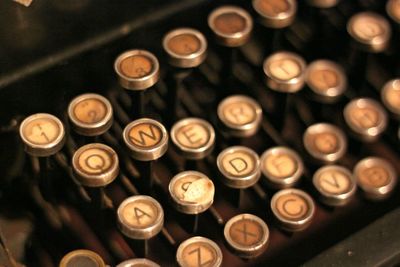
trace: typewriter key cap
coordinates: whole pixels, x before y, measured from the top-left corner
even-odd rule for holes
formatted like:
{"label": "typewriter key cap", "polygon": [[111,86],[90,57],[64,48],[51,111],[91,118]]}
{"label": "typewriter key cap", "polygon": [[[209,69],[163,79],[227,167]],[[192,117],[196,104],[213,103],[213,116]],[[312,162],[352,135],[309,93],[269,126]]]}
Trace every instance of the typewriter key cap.
{"label": "typewriter key cap", "polygon": [[33,156],[42,157],[46,157],[54,154],[58,152],[63,146],[65,142],[65,132],[64,127],[61,121],[56,117],[50,114],[44,113],[38,113],[25,118],[22,122],[19,129],[19,133],[22,140],[25,145],[25,151],[29,154]]}
{"label": "typewriter key cap", "polygon": [[243,190],[252,186],[258,182],[261,174],[259,164],[260,166],[259,156],[252,150],[243,146],[234,146],[227,148],[220,153],[217,158],[217,166],[221,174],[222,182],[227,186],[234,189],[232,192],[233,194],[233,200],[238,208],[242,208],[242,198]]}
{"label": "typewriter key cap", "polygon": [[210,123],[202,119],[196,118],[185,118],[175,123],[171,129],[171,139],[173,143],[180,153],[185,157],[189,159],[201,159],[207,156],[212,150],[214,146],[215,142],[215,133],[213,128]]}
{"label": "typewriter key cap", "polygon": [[319,193],[321,201],[326,204],[332,206],[342,206],[348,203],[355,194],[356,190],[356,182],[354,181],[352,173],[350,171],[343,167],[335,165],[331,165],[322,167],[315,172],[313,176],[313,184]]}
{"label": "typewriter key cap", "polygon": [[133,239],[148,239],[158,234],[162,230],[164,219],[164,213],[162,208],[158,201],[149,196],[143,195],[139,195],[130,197],[124,200],[120,205],[117,212],[118,216],[118,225],[122,233],[126,236]]}
{"label": "typewriter key cap", "polygon": [[130,152],[130,155],[135,159],[142,161],[151,161],[159,158],[164,155],[168,147],[168,134],[165,128],[162,124],[155,120],[147,118],[142,118],[132,122],[126,126],[123,132],[123,138],[126,145]]}
{"label": "typewriter key cap", "polygon": [[154,85],[158,81],[159,77],[159,64],[157,58],[151,53],[147,51],[143,50],[129,50],[119,55],[115,61],[114,68],[118,76],[120,85],[124,88],[128,90],[144,90]]}
{"label": "typewriter key cap", "polygon": [[269,117],[272,124],[278,132],[282,131],[286,123],[287,114],[290,108],[290,101],[291,97],[289,95],[297,92],[304,86],[304,75],[306,64],[302,58],[296,54],[289,52],[276,52],[266,58],[263,64],[263,68],[265,76],[266,85],[274,92],[274,107]]}
{"label": "typewriter key cap", "polygon": [[400,24],[400,0],[388,0],[386,6],[386,11],[387,13],[390,17],[393,20],[397,23]]}
{"label": "typewriter key cap", "polygon": [[311,89],[314,94],[315,99],[324,103],[332,103],[338,100],[338,99],[344,92],[347,88],[347,78],[343,68],[334,62],[327,60],[317,60],[310,63],[307,68],[305,76],[305,82],[307,86]]}
{"label": "typewriter key cap", "polygon": [[103,260],[98,254],[94,252],[89,250],[85,250],[81,249],[82,250],[75,250],[70,252],[63,257],[59,265],[59,267],[106,267],[106,265]]}
{"label": "typewriter key cap", "polygon": [[287,231],[300,231],[304,229],[309,226],[313,218],[315,211],[315,206],[314,202],[310,196],[303,191],[296,189],[283,189],[274,194],[271,200],[271,207],[272,211],[278,222],[281,228]]}
{"label": "typewriter key cap", "polygon": [[234,95],[224,99],[218,106],[217,113],[222,127],[224,132],[231,136],[236,137],[249,137],[255,134],[258,130],[260,126],[262,118],[262,110],[259,104],[253,99],[243,95]]}
{"label": "typewriter key cap", "polygon": [[266,85],[273,90],[284,93],[293,93],[299,91],[303,87],[304,83],[304,76],[306,64],[303,58],[296,54],[291,52],[277,52],[268,57],[264,62],[263,67],[264,72],[266,79]]}
{"label": "typewriter key cap", "polygon": [[111,127],[113,120],[113,110],[110,102],[104,97],[100,95],[96,94],[89,94],[91,93],[78,96],[71,101],[68,108],[68,115],[70,120],[72,124],[73,129],[79,134],[86,136],[93,136],[100,135],[107,131]]}
{"label": "typewriter key cap", "polygon": [[356,14],[352,16],[348,22],[347,26],[347,30],[350,35],[357,43],[361,48],[368,52],[374,52],[376,53],[381,52],[387,48],[389,44],[391,36],[391,30],[390,25],[386,19],[380,15],[376,13],[370,12],[362,12]]}
{"label": "typewriter key cap", "polygon": [[168,120],[175,121],[178,114],[178,110],[180,103],[181,94],[184,87],[184,80],[191,74],[191,68],[197,67],[206,59],[207,53],[207,40],[201,32],[191,28],[179,28],[171,31],[166,34],[163,40],[163,47],[167,54],[169,63],[173,67],[168,70],[166,82],[168,87],[167,100],[167,104],[172,111],[172,115]]}
{"label": "typewriter key cap", "polygon": [[143,50],[129,50],[119,55],[115,61],[114,65],[114,69],[118,77],[119,83],[121,87],[127,90],[131,98],[131,117],[139,118],[144,115],[144,107],[145,101],[144,94],[145,90],[156,84],[159,79],[159,63],[156,57],[150,52]]}
{"label": "typewriter key cap", "polygon": [[137,258],[135,259],[127,260],[117,265],[116,267],[160,267],[160,265],[150,260],[143,258]]}
{"label": "typewriter key cap", "polygon": [[259,179],[261,174],[259,164],[260,166],[260,161],[258,155],[252,150],[246,147],[240,146],[234,146],[227,148],[220,153],[217,158],[217,164],[218,168],[222,175],[223,181],[224,184],[232,188],[241,189],[247,188],[255,184]]}
{"label": "typewriter key cap", "polygon": [[352,131],[358,136],[362,139],[366,141],[372,141],[377,139],[382,132],[386,130],[387,124],[387,114],[381,105],[376,101],[372,99],[366,98],[359,98],[353,100],[346,105],[344,109],[344,118],[347,124]]}
{"label": "typewriter key cap", "polygon": [[222,265],[223,257],[222,252],[218,245],[213,241],[209,239],[198,236],[190,238],[181,243],[177,250],[176,257],[177,262],[180,267],[197,267],[201,266],[214,267],[218,267]]}
{"label": "typewriter key cap", "polygon": [[198,228],[199,214],[210,208],[214,200],[215,188],[213,183],[205,174],[195,171],[184,171],[174,176],[169,183],[169,191],[173,206],[179,211],[185,214],[190,215],[185,218],[189,222],[185,222],[185,226],[187,226],[189,231],[196,234]]}
{"label": "typewriter key cap", "polygon": [[98,143],[93,143],[80,147],[74,154],[72,160],[72,164],[75,175],[81,184],[88,187],[103,187],[111,183],[118,176],[119,170],[119,163],[117,154],[112,148],[106,145]]}
{"label": "typewriter key cap", "polygon": [[245,10],[239,7],[233,6],[223,6],[218,8],[211,12],[208,18],[208,24],[211,29],[215,35],[217,39],[222,45],[230,47],[237,47],[242,45],[247,42],[250,36],[253,26],[253,22],[251,17],[249,13]]}
{"label": "typewriter key cap", "polygon": [[169,184],[169,192],[174,205],[177,210],[186,214],[198,214],[203,212],[207,210],[212,204],[214,200],[214,196],[215,190],[213,182],[207,176],[202,173],[195,171],[184,171],[174,176],[171,180]]}
{"label": "typewriter key cap", "polygon": [[261,23],[265,26],[269,28],[283,28],[291,25],[295,18],[297,10],[297,1],[293,0],[253,0],[252,5],[255,10],[259,15],[261,19]]}
{"label": "typewriter key cap", "polygon": [[168,56],[168,60],[171,65],[175,67],[182,68],[191,68],[199,66],[205,59],[207,54],[207,42],[203,34],[195,29],[187,28],[178,28],[167,33],[163,40],[163,49],[167,52]]}
{"label": "typewriter key cap", "polygon": [[366,197],[367,198],[373,200],[379,200],[387,198],[392,192],[397,183],[397,176],[396,172],[394,168],[389,162],[382,158],[374,157],[368,157],[358,162],[354,168],[353,173],[358,185],[363,191]]}
{"label": "typewriter key cap", "polygon": [[400,79],[394,79],[389,81],[384,85],[382,90],[381,91],[381,97],[382,101],[386,107],[387,108],[397,117],[400,118]]}
{"label": "typewriter key cap", "polygon": [[299,155],[293,150],[289,148],[285,147],[272,147],[264,152],[261,157],[261,170],[266,179],[268,185],[276,189],[281,189],[294,186],[299,180],[303,176],[304,167],[303,162]]}
{"label": "typewriter key cap", "polygon": [[227,243],[232,250],[239,256],[243,258],[253,258],[259,256],[263,252],[264,252],[268,244],[269,238],[269,229],[267,225],[263,220],[256,216],[251,214],[239,214],[239,215],[232,217],[226,224],[224,228],[224,236]]}
{"label": "typewriter key cap", "polygon": [[153,161],[163,156],[168,148],[168,134],[165,128],[162,124],[155,120],[147,118],[142,118],[129,123],[125,128],[123,132],[123,138],[126,145],[132,158],[141,161],[139,165],[141,176],[143,178],[142,182],[145,182],[145,189],[147,193],[150,193],[153,185],[153,171],[152,169]]}
{"label": "typewriter key cap", "polygon": [[343,157],[347,150],[347,140],[345,135],[341,129],[331,124],[325,123],[319,123],[311,125],[307,128],[303,136],[303,140],[304,146],[308,153],[317,160],[329,163],[337,161]]}

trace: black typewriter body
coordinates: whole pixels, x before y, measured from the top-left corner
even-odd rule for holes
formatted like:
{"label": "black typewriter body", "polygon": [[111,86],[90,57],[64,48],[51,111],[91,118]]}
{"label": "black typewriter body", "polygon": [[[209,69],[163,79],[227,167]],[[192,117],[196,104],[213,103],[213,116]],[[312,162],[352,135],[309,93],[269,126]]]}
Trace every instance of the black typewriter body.
{"label": "black typewriter body", "polygon": [[[128,114],[130,102],[119,85],[113,67],[115,58],[125,50],[136,48],[149,50],[156,55],[160,63],[160,81],[145,93],[145,116],[160,121],[169,131],[173,122],[167,100],[168,86],[167,76],[170,69],[162,44],[162,38],[170,30],[180,27],[191,27],[199,30],[206,36],[208,43],[207,59],[185,79],[178,110],[181,117],[199,117],[211,123],[217,133],[214,152],[194,166],[213,180],[216,192],[213,206],[223,220],[218,222],[215,215],[207,211],[199,217],[199,227],[196,234],[214,240],[222,250],[224,266],[395,266],[400,264],[400,194],[398,186],[389,198],[378,202],[366,200],[360,189],[351,201],[342,207],[333,208],[321,203],[310,179],[311,175],[323,164],[313,161],[303,147],[302,136],[308,125],[318,122],[329,122],[341,128],[348,138],[349,147],[346,154],[337,164],[352,170],[357,161],[368,156],[379,156],[389,161],[400,174],[399,120],[390,115],[388,128],[378,141],[358,143],[344,122],[342,111],[346,103],[359,95],[380,100],[380,89],[385,82],[400,75],[400,25],[392,22],[385,12],[386,1],[342,1],[333,8],[322,10],[311,7],[304,1],[299,1],[296,21],[283,31],[278,44],[279,50],[292,51],[302,56],[308,63],[317,59],[329,59],[339,64],[348,72],[361,60],[348,54],[353,46],[346,30],[346,22],[356,12],[369,10],[382,14],[392,23],[392,41],[384,52],[370,55],[365,77],[362,90],[356,90],[352,79],[348,77],[348,93],[326,112],[321,112],[325,107],[309,97],[308,87],[292,96],[284,129],[279,133],[269,121],[277,106],[276,96],[265,84],[261,65],[267,55],[263,47],[270,45],[273,33],[260,24],[250,1],[213,1],[199,0],[177,1],[93,1],[47,1],[35,0],[28,9],[11,1],[0,2],[0,206],[0,224],[4,242],[1,248],[0,266],[13,266],[4,248],[8,248],[16,261],[27,266],[57,266],[64,255],[75,249],[89,249],[99,254],[108,265],[114,266],[127,259],[137,257],[118,230],[114,212],[109,210],[101,214],[84,196],[82,188],[71,179],[71,158],[73,150],[89,141],[72,131],[67,114],[68,104],[76,96],[88,92],[100,94],[109,99],[114,109],[114,122],[109,131],[110,138],[99,136],[98,142],[108,144],[118,152],[124,150],[120,134],[125,125],[120,113]],[[296,150],[303,159],[307,172],[296,187],[308,192],[314,199],[316,212],[310,226],[302,232],[289,233],[279,229],[270,208],[270,199],[277,190],[272,189],[260,179],[261,192],[248,187],[243,193],[244,205],[238,210],[229,198],[230,191],[221,183],[215,161],[222,148],[239,144],[251,148],[259,155],[272,146],[287,146]],[[47,162],[49,169],[47,174],[52,180],[53,202],[51,212],[38,197],[33,185],[40,175],[34,171],[38,162],[26,154],[18,131],[20,122],[30,114],[47,112],[58,117],[65,125],[67,141],[59,156],[51,156]],[[164,227],[168,231],[170,239],[160,234],[150,240],[148,258],[162,266],[176,266],[176,250],[180,243],[194,235],[185,230],[179,214],[171,205],[168,195],[168,184],[171,178],[184,168],[183,160],[170,144],[168,152],[154,163],[153,170],[157,178],[151,195],[162,204],[165,215]],[[238,49],[230,88],[223,82],[226,69],[226,51],[216,41],[207,24],[207,17],[213,9],[223,5],[237,5],[247,10],[253,16],[254,28],[249,43]],[[218,134],[217,108],[222,90],[225,96],[239,93],[254,98],[263,109],[263,117],[259,131],[252,138],[234,139]],[[270,231],[268,248],[259,257],[244,261],[227,247],[223,234],[224,224],[233,216],[244,212],[256,215],[266,222]],[[120,156],[120,173],[141,192],[140,167],[125,154]],[[116,207],[136,190],[118,178],[104,189]],[[314,112],[317,104],[320,112]]]}

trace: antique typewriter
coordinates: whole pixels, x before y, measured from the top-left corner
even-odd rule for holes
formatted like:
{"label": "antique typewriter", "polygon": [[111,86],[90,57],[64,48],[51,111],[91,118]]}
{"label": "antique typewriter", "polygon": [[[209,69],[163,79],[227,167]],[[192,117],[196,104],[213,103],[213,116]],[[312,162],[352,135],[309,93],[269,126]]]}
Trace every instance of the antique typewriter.
{"label": "antique typewriter", "polygon": [[400,170],[400,0],[313,0],[301,1],[289,0],[217,1],[195,0],[140,1],[72,0],[34,0],[28,8],[9,0],[0,3],[0,179],[0,266],[12,267],[21,266],[61,267],[144,266],[396,266],[400,265],[400,194],[397,181]]}

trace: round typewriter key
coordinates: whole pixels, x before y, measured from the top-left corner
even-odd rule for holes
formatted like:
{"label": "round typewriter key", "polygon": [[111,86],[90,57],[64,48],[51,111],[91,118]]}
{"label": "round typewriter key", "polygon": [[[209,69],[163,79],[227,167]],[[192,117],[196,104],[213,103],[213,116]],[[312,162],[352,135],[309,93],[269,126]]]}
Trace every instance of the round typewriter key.
{"label": "round typewriter key", "polygon": [[393,79],[395,80],[391,80],[386,83],[381,91],[381,97],[382,101],[387,108],[394,114],[398,117],[400,118],[400,79]]}
{"label": "round typewriter key", "polygon": [[304,84],[304,74],[306,66],[305,62],[299,55],[289,52],[276,52],[266,58],[263,64],[263,68],[265,76],[266,84],[269,88],[273,90],[274,106],[272,113],[269,117],[272,124],[278,132],[282,131],[286,123],[287,115],[285,115],[290,107],[290,95],[300,90]]}
{"label": "round typewriter key", "polygon": [[366,197],[367,198],[373,200],[379,200],[387,198],[393,191],[396,185],[397,181],[397,175],[395,170],[393,166],[389,162],[382,158],[374,157],[368,157],[358,162],[354,168],[353,172],[358,185],[363,191]]}
{"label": "round typewriter key", "polygon": [[93,136],[100,135],[107,131],[111,127],[113,120],[113,111],[112,107],[110,103],[107,99],[100,95],[96,94],[84,94],[79,96],[78,96],[71,101],[68,108],[68,115],[74,129],[77,133],[86,136]]}
{"label": "round typewriter key", "polygon": [[212,150],[214,146],[215,140],[215,133],[213,127],[206,121],[202,119],[196,118],[185,118],[175,123],[171,129],[171,138],[173,143],[181,154],[185,157],[189,159],[201,159],[207,156]]}
{"label": "round typewriter key", "polygon": [[215,190],[213,182],[204,174],[196,171],[184,171],[174,176],[169,183],[169,192],[171,197],[172,203],[177,210],[185,214],[192,215],[186,218],[192,221],[185,226],[190,226],[189,230],[193,233],[197,232],[198,226],[199,214],[207,210],[213,204]]}
{"label": "round typewriter key", "polygon": [[150,52],[143,50],[130,50],[119,55],[115,61],[114,66],[115,71],[117,74],[120,86],[128,91],[131,99],[130,116],[134,118],[138,118],[143,117],[144,113],[145,96],[144,94],[145,90],[153,86],[159,79],[159,64],[157,58]]}
{"label": "round typewriter key", "polygon": [[84,249],[80,250],[75,250],[70,252],[63,257],[59,265],[59,267],[106,267],[106,265],[103,260],[99,255],[92,251],[88,250],[82,250]]}
{"label": "round typewriter key", "polygon": [[387,20],[379,14],[371,12],[363,12],[355,14],[351,17],[347,25],[347,30],[351,37],[365,50],[369,52],[381,52],[386,49],[390,41],[391,35],[391,29],[389,24]]}
{"label": "round typewriter key", "polygon": [[339,0],[309,0],[307,1],[309,5],[319,8],[330,8],[334,7],[338,4]]}
{"label": "round typewriter key", "polygon": [[180,173],[173,177],[169,184],[169,190],[173,203],[177,210],[186,214],[198,214],[203,212],[209,208],[212,204],[214,199],[214,195],[215,191],[213,182],[205,175],[199,172],[195,171],[185,171]]}
{"label": "round typewriter key", "polygon": [[144,118],[133,121],[124,128],[123,137],[125,143],[129,150],[132,157],[138,160],[143,161],[151,161],[160,158],[166,151],[168,147],[168,136],[167,132],[165,128],[162,124],[155,120],[147,118]]}
{"label": "round typewriter key", "polygon": [[173,66],[181,68],[189,68],[196,67],[202,63],[205,60],[207,52],[207,42],[203,34],[195,29],[187,28],[178,28],[167,33],[163,40],[163,49],[167,52],[169,59],[169,63]]}
{"label": "round typewriter key", "polygon": [[253,22],[251,17],[246,10],[239,7],[233,6],[222,6],[212,11],[208,17],[208,24],[211,29],[215,35],[218,41],[225,46],[232,47],[237,47],[242,45],[247,42],[250,36],[253,26]]}
{"label": "round typewriter key", "polygon": [[366,98],[360,98],[353,100],[346,105],[344,109],[344,117],[346,122],[350,129],[354,131],[358,136],[367,141],[372,141],[378,138],[381,133],[386,130],[387,124],[387,113],[380,104],[376,101],[372,99]]}
{"label": "round typewriter key", "polygon": [[258,155],[252,150],[246,147],[240,146],[235,146],[227,148],[220,153],[217,158],[217,164],[218,168],[222,175],[223,183],[230,187],[240,189],[247,188],[255,184],[259,180],[260,176],[260,169],[259,167],[260,163]]}
{"label": "round typewriter key", "polygon": [[143,258],[135,258],[137,259],[133,259],[125,261],[117,265],[116,267],[161,267],[158,264],[150,260]]}
{"label": "round typewriter key", "polygon": [[305,81],[307,85],[312,91],[314,93],[314,97],[318,100],[325,103],[331,103],[336,101],[344,92],[347,88],[347,78],[343,69],[337,64],[331,61],[327,60],[317,60],[310,63],[307,68],[305,76]]}
{"label": "round typewriter key", "polygon": [[164,221],[164,212],[159,202],[150,196],[142,195],[138,195],[127,198],[123,201],[118,208],[117,212],[118,226],[121,231],[128,239],[127,241],[134,247],[135,253],[143,257],[147,257],[149,248],[148,247],[148,240],[158,234],[162,230]]}
{"label": "round typewriter key", "polygon": [[308,227],[311,222],[315,212],[315,206],[314,202],[310,196],[303,191],[296,189],[284,189],[279,191],[272,197],[271,202],[271,208],[273,213],[282,229],[289,231],[300,231]]}
{"label": "round typewriter key", "polygon": [[400,24],[400,0],[388,0],[386,6],[386,10],[387,14],[391,17],[391,19],[395,21],[395,22]]}
{"label": "round typewriter key", "polygon": [[38,113],[25,118],[22,122],[19,129],[19,132],[22,140],[25,145],[25,149],[27,153],[33,156],[46,157],[54,154],[58,152],[63,146],[65,142],[65,132],[64,127],[61,121],[56,117],[50,114],[44,113]]}
{"label": "round typewriter key", "polygon": [[256,216],[251,214],[239,214],[239,215],[232,217],[226,224],[224,228],[224,236],[227,243],[232,250],[234,250],[237,255],[243,258],[252,258],[256,257],[262,253],[266,248],[268,243],[269,237],[269,229],[267,225],[263,220]]}
{"label": "round typewriter key", "polygon": [[294,53],[288,52],[277,52],[268,57],[264,62],[263,67],[266,78],[266,83],[270,89],[280,92],[287,93],[292,93],[296,92],[302,88],[304,84],[304,75],[306,64],[303,58]]}
{"label": "round typewriter key", "polygon": [[128,237],[134,239],[148,239],[158,234],[162,230],[164,219],[164,214],[161,206],[153,197],[142,195],[130,197],[124,200],[120,205],[117,212],[118,216],[118,224],[122,233]]}
{"label": "round typewriter key", "polygon": [[313,183],[315,187],[320,194],[321,201],[328,205],[335,206],[342,206],[348,203],[355,194],[356,190],[356,182],[354,181],[352,173],[344,167],[334,165],[322,167],[316,171],[313,177]]}
{"label": "round typewriter key", "polygon": [[259,129],[262,118],[262,110],[259,104],[253,99],[243,95],[234,95],[224,99],[218,106],[218,117],[222,124],[223,130],[233,137],[248,137],[254,135]]}
{"label": "round typewriter key", "polygon": [[261,170],[265,177],[268,184],[269,185],[274,188],[279,189],[290,187],[296,184],[302,176],[304,168],[303,162],[299,155],[293,150],[289,148],[285,147],[272,147],[264,152],[261,158]]}
{"label": "round typewriter key", "polygon": [[297,10],[297,2],[294,0],[253,0],[252,3],[254,10],[259,14],[261,19],[261,23],[267,27],[272,28],[283,28],[291,25],[295,18]]}
{"label": "round typewriter key", "polygon": [[223,258],[222,251],[215,242],[209,239],[198,236],[190,238],[181,243],[177,250],[176,257],[177,262],[180,267],[197,267],[202,266],[213,267],[217,267],[221,266]]}
{"label": "round typewriter key", "polygon": [[120,84],[122,87],[128,90],[144,90],[154,85],[158,81],[159,77],[159,64],[157,58],[151,53],[147,51],[143,50],[129,50],[119,55],[115,61],[114,68],[118,76]]}
{"label": "round typewriter key", "polygon": [[141,161],[140,165],[139,165],[141,176],[146,179],[145,190],[150,193],[153,183],[153,179],[152,162],[164,155],[168,148],[168,135],[166,129],[162,124],[155,120],[147,118],[142,118],[132,122],[126,126],[123,132],[123,138],[126,145],[132,158]]}
{"label": "round typewriter key", "polygon": [[347,150],[347,140],[344,133],[341,129],[331,124],[325,123],[318,123],[312,125],[307,128],[303,136],[303,140],[304,146],[308,153],[316,159],[325,162],[334,162],[338,160],[343,157]]}
{"label": "round typewriter key", "polygon": [[102,187],[107,185],[113,181],[118,176],[119,170],[119,163],[117,154],[112,148],[106,145],[98,143],[91,144],[88,144],[79,148],[74,154],[72,160],[72,164],[74,172],[77,178],[82,185],[90,187]]}

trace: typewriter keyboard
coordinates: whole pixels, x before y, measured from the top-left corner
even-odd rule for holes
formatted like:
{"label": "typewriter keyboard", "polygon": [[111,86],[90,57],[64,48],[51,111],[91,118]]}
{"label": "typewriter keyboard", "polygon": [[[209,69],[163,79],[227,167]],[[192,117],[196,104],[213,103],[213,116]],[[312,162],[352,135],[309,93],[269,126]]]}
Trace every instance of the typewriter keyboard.
{"label": "typewriter keyboard", "polygon": [[[390,258],[374,260],[348,248],[342,256],[328,258],[322,263],[315,258],[400,206],[398,183],[400,153],[400,1],[270,0],[241,1],[167,1],[159,7],[146,8],[144,17],[139,14],[143,4],[104,4],[114,7],[108,11],[129,15],[129,7],[139,16],[128,19],[111,30],[98,31],[86,41],[79,39],[78,45],[51,56],[54,46],[41,64],[28,64],[20,76],[0,75],[1,128],[0,235],[0,266],[85,267],[181,266],[186,267],[243,266],[377,266]],[[11,47],[6,44],[0,57],[10,60],[6,51],[26,53],[30,48],[57,36],[54,31],[46,32],[40,15],[29,17],[29,8],[40,10],[40,1],[33,2],[31,7],[9,6],[20,15],[19,20],[31,22],[25,31],[36,29],[36,33]],[[96,10],[103,2],[87,1],[51,6],[65,18],[78,18]],[[366,260],[350,264],[345,259],[360,256]],[[364,246],[381,249],[379,244],[365,242]],[[77,27],[97,27],[85,24],[77,20]],[[400,264],[399,257],[390,264]],[[389,234],[384,227],[380,235]],[[12,29],[22,35],[18,27]]]}

